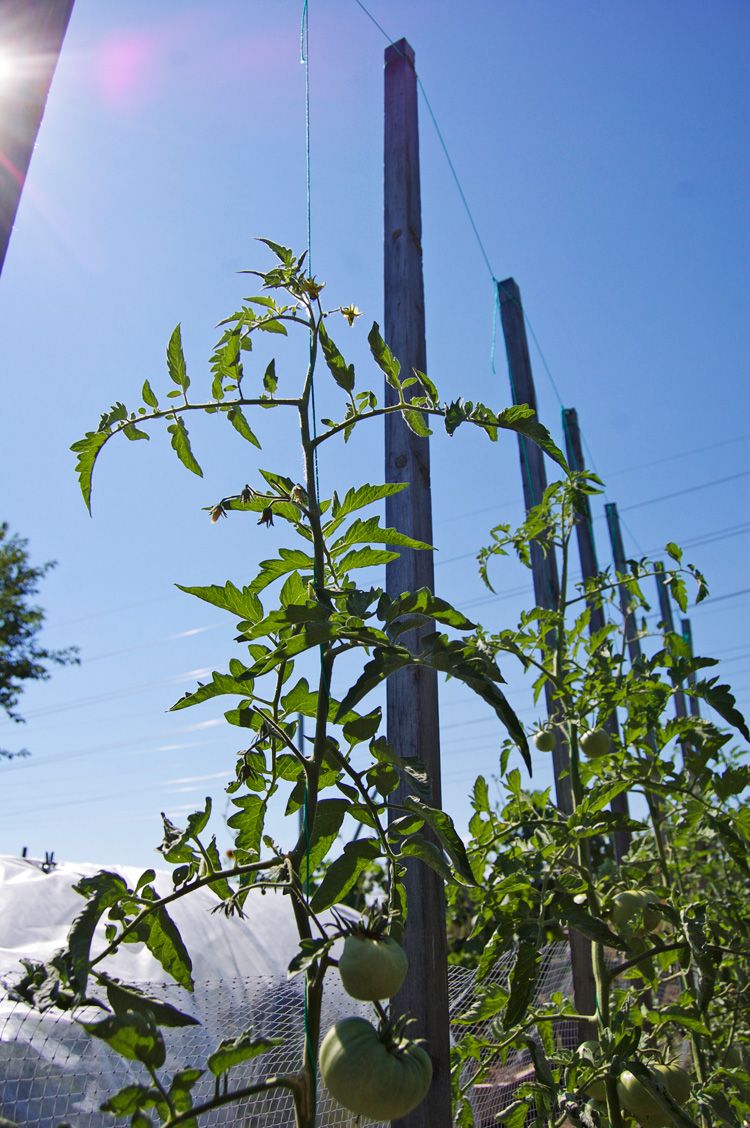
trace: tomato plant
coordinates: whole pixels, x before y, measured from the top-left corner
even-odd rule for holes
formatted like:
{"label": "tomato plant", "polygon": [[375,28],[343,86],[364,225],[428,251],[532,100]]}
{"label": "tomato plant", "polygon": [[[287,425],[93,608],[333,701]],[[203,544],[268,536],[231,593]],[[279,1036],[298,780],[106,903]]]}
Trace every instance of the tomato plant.
{"label": "tomato plant", "polygon": [[[502,430],[523,432],[564,467],[564,459],[529,407],[517,406],[500,411],[461,400],[442,404],[434,384],[423,372],[405,373],[373,323],[367,338],[372,363],[396,397],[384,407],[372,389],[358,389],[356,374],[333,339],[333,324],[352,326],[360,312],[354,307],[323,308],[323,287],[289,248],[264,239],[276,262],[269,270],[256,272],[261,290],[222,322],[222,333],[210,360],[209,388],[195,399],[179,325],[167,344],[168,391],[157,393],[146,379],[135,411],[118,401],[74,447],[83,499],[90,508],[94,467],[104,447],[119,434],[132,441],[149,439],[149,427],[165,428],[178,459],[192,474],[202,474],[186,425],[196,411],[228,425],[253,449],[261,445],[255,429],[269,411],[285,412],[292,425],[289,460],[296,468],[302,447],[302,482],[276,469],[252,470],[252,482],[206,506],[211,523],[251,517],[263,530],[278,522],[296,541],[263,560],[255,577],[181,590],[233,616],[242,653],[172,706],[181,711],[224,696],[234,700],[225,715],[243,740],[227,790],[234,811],[226,823],[233,836],[230,865],[223,865],[215,835],[209,831],[211,800],[178,827],[165,817],[161,856],[173,869],[173,892],[160,897],[149,869],[132,888],[116,872],[83,879],[76,888],[86,903],[68,935],[67,948],[48,965],[29,962],[18,995],[76,1010],[94,989],[112,1013],[86,1029],[121,1054],[136,1040],[147,1083],[122,1090],[107,1102],[107,1110],[141,1124],[151,1108],[165,1125],[192,1124],[213,1108],[279,1087],[292,1093],[298,1128],[316,1125],[315,1075],[324,982],[341,929],[321,923],[320,914],[342,901],[377,862],[383,869],[385,939],[369,944],[366,962],[348,940],[341,974],[358,989],[388,997],[404,969],[395,947],[406,917],[404,878],[408,858],[432,866],[443,878],[469,888],[477,884],[466,850],[449,816],[433,803],[431,783],[419,759],[405,755],[381,733],[381,707],[364,702],[395,672],[413,665],[466,683],[494,712],[528,764],[527,736],[501,689],[502,674],[465,615],[427,589],[391,595],[358,579],[362,569],[380,568],[404,550],[431,551],[429,546],[361,512],[408,486],[404,483],[342,485],[327,498],[318,492],[318,462],[336,439],[348,440],[356,427],[396,411],[416,434],[429,435],[429,421],[439,421],[450,435],[462,424],[475,426],[494,442]],[[248,896],[270,888],[289,895],[301,943],[289,971],[305,978],[305,1048],[299,1070],[243,1087],[229,1086],[232,1067],[267,1051],[273,1043],[248,1030],[207,1057],[206,1067],[161,1077],[161,1027],[192,1021],[129,985],[124,1009],[122,988],[107,975],[107,958],[125,944],[142,941],[177,983],[192,990],[191,958],[169,913],[170,903],[208,886],[224,914],[243,913]],[[429,1083],[427,1051],[394,1036],[372,1043],[382,1057],[376,1088],[399,1108],[422,1097]],[[298,384],[281,385],[274,356],[258,367],[256,353],[291,332],[300,332],[309,360]],[[314,411],[314,382],[322,361],[340,396],[337,418],[317,421]],[[280,845],[263,832],[268,806],[285,798],[290,840]],[[215,1097],[195,1105],[191,1090],[206,1070],[216,1078]],[[336,847],[346,817],[357,822],[366,833]],[[301,750],[296,740],[298,714],[311,719],[312,735]],[[93,931],[100,921],[106,925],[106,947],[92,954]]]}
{"label": "tomato plant", "polygon": [[[735,1128],[750,1117],[750,1077],[731,1047],[750,1030],[750,821],[747,804],[750,769],[733,733],[750,741],[750,732],[729,688],[707,674],[716,661],[691,654],[682,636],[649,627],[645,583],[654,579],[658,563],[646,559],[629,561],[626,575],[605,572],[575,589],[569,582],[571,536],[599,482],[587,473],[573,473],[567,481],[553,483],[517,530],[500,525],[480,557],[480,571],[489,584],[491,562],[511,546],[527,566],[533,542],[557,556],[561,580],[558,603],[525,611],[516,628],[480,636],[496,658],[516,659],[533,679],[535,696],[549,689],[553,710],[537,732],[552,724],[568,754],[569,800],[554,801],[548,792],[525,790],[518,769],[508,770],[509,744],[500,759],[501,802],[493,804],[486,779],[479,777],[473,788],[469,854],[483,891],[449,889],[449,921],[461,916],[461,935],[450,958],[474,965],[477,977],[473,1000],[459,1020],[469,1031],[454,1049],[454,1088],[457,1124],[472,1126],[471,1086],[487,1079],[512,1048],[530,1052],[535,1076],[520,1086],[499,1119],[509,1128],[522,1125],[531,1109],[544,1126],[607,1124],[609,1128],[630,1127],[635,1112],[644,1124]],[[536,992],[546,944],[573,935],[589,944],[594,1000],[590,1007],[560,996],[540,1001]],[[683,611],[687,610],[687,579],[695,582],[698,603],[707,595],[706,581],[670,541],[666,586]],[[507,985],[500,989],[490,974],[500,956],[514,946],[517,957]],[[711,711],[708,716],[673,714],[676,691]],[[580,1032],[579,1052],[566,1049],[555,1032],[574,1021]],[[605,608],[608,620],[601,630],[589,632],[592,606]],[[629,812],[612,809],[612,800],[626,791],[631,796]],[[630,848],[616,856],[613,837],[626,832]],[[641,655],[630,663],[627,649],[636,632]],[[687,1073],[662,1065],[679,1054]],[[475,1033],[478,1020],[492,1027],[484,1038]]]}

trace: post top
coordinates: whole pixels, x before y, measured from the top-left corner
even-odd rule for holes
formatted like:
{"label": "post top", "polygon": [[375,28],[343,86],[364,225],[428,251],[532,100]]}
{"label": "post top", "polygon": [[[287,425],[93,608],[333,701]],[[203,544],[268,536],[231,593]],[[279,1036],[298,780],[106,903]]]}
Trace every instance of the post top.
{"label": "post top", "polygon": [[401,59],[406,59],[413,67],[415,60],[415,52],[409,43],[405,38],[401,38],[388,46],[385,51],[384,56],[386,66]]}
{"label": "post top", "polygon": [[501,302],[514,301],[519,301],[520,297],[520,290],[513,276],[497,283],[497,286]]}

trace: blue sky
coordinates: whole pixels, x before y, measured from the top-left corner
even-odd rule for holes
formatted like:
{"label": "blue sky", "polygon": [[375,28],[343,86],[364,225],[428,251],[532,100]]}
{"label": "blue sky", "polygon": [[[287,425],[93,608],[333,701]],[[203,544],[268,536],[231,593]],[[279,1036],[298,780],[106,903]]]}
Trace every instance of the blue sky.
{"label": "blue sky", "polygon": [[[26,726],[2,725],[2,744],[29,747],[33,758],[0,767],[0,852],[53,850],[65,859],[146,864],[160,838],[160,808],[176,817],[213,793],[220,813],[239,740],[217,708],[165,713],[203,669],[224,669],[235,650],[232,620],[176,591],[174,583],[245,582],[283,536],[236,518],[211,527],[202,508],[253,479],[259,465],[300,476],[294,435],[264,415],[257,425],[266,449],[256,452],[210,418],[195,427],[194,442],[206,475],[201,482],[178,465],[164,439],[106,450],[95,486],[93,520],[79,498],[69,447],[116,398],[134,404],[144,378],[165,387],[164,347],[179,320],[194,381],[200,383],[218,322],[250,290],[236,271],[268,261],[252,237],[263,234],[302,249],[305,241],[304,71],[299,61],[299,3],[135,1],[124,8],[77,0],[0,285],[2,518],[29,540],[34,561],[59,560],[39,596],[48,613],[47,643],[80,645],[83,664],[26,691]],[[745,3],[478,2],[465,11],[441,2],[371,0],[370,10],[390,35],[408,39],[497,278],[516,277],[555,386],[532,346],[541,417],[561,441],[560,402],[576,408],[594,463],[623,514],[627,553],[652,552],[673,538],[707,574],[715,600],[691,614],[696,650],[717,656],[746,710],[750,701],[748,558],[748,162],[746,58],[750,13]],[[328,306],[355,301],[366,317],[339,341],[367,381],[366,325],[382,318],[382,38],[353,0],[310,0],[313,266],[327,285]],[[502,345],[489,368],[493,298],[490,278],[423,103],[420,107],[428,369],[445,396],[510,402]],[[495,570],[496,600],[480,586],[472,556],[493,524],[521,517],[521,487],[514,438],[495,445],[462,434],[435,439],[432,454],[438,588],[492,628],[512,623],[531,598],[529,578],[508,562]],[[495,772],[500,734],[487,711],[450,684],[441,695],[445,801],[462,826],[473,776]],[[322,491],[381,477],[382,434],[373,426],[321,465]],[[528,687],[509,669],[509,696],[528,725],[536,716]],[[282,376],[293,381],[303,352],[295,345],[276,350]],[[600,501],[594,505],[600,559],[609,560]],[[550,766],[540,757],[534,779],[546,784]]]}

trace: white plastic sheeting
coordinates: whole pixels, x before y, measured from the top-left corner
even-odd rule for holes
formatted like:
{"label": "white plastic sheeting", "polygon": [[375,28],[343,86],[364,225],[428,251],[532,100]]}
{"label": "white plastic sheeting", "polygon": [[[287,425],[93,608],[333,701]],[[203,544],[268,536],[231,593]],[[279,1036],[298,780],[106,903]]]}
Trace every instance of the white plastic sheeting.
{"label": "white plastic sheeting", "polygon": [[[45,960],[64,944],[70,924],[86,903],[71,887],[81,878],[111,868],[133,886],[142,872],[134,868],[62,863],[46,874],[35,862],[0,856],[0,990],[0,1115],[25,1128],[52,1128],[64,1121],[78,1128],[95,1128],[115,1121],[98,1110],[105,1097],[128,1084],[149,1082],[139,1064],[122,1060],[104,1043],[87,1035],[72,1016],[52,1010],[41,1014],[7,997],[7,987],[21,973],[20,957]],[[106,970],[193,1015],[201,1024],[167,1031],[167,1073],[188,1065],[201,1067],[222,1038],[233,1038],[251,1025],[256,1035],[284,1037],[284,1045],[232,1072],[233,1085],[242,1085],[270,1072],[297,1070],[303,1049],[303,1007],[300,978],[289,981],[285,971],[299,944],[289,897],[270,892],[250,894],[244,919],[211,912],[220,902],[207,890],[199,890],[168,906],[192,958],[195,990],[192,994],[165,980],[164,971],[142,944],[124,946],[124,950],[106,961]],[[294,1123],[290,1098],[280,1091],[262,1099],[213,1111],[201,1119],[201,1125],[237,1124],[281,1127]],[[328,977],[323,1029],[346,1014],[367,1013],[367,1008],[345,996],[335,976]],[[349,1125],[351,1117],[323,1091],[319,1095],[320,1124],[326,1126]],[[213,1080],[209,1074],[193,1090],[196,1103],[212,1096]],[[162,895],[172,890],[170,873],[157,873],[154,885]],[[91,951],[99,951],[104,943],[103,925],[98,931]],[[76,1016],[91,1021],[102,1015],[94,1010]]]}

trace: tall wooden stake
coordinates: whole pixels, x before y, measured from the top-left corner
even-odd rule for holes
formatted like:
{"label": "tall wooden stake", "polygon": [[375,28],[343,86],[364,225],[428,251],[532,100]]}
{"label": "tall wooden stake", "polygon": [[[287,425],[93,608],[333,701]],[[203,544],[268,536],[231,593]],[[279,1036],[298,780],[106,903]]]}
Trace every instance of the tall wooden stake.
{"label": "tall wooden stake", "polygon": [[[621,608],[623,613],[626,638],[631,665],[635,665],[641,655],[641,649],[635,613],[632,607],[631,600],[625,583],[620,583],[618,587]],[[606,503],[605,512],[612,550],[613,561],[616,573],[620,575],[627,575],[627,566],[617,508],[615,503]]]}
{"label": "tall wooden stake", "polygon": [[[691,658],[694,653],[693,646],[691,624],[689,618],[681,618],[681,630],[682,636],[688,646]],[[700,712],[699,699],[692,695],[688,695],[688,706],[690,714],[697,717],[700,716]],[[696,682],[696,674],[694,670],[688,677],[688,681],[691,686],[694,686]]]}
{"label": "tall wooden stake", "polygon": [[[519,288],[513,278],[498,283],[498,293],[512,395],[514,404],[527,404],[537,412],[536,398]],[[571,950],[572,974],[576,1007],[579,1013],[592,1014],[595,1008],[595,989],[589,941],[572,929],[569,936]],[[520,433],[518,439],[525,507],[527,512],[541,500],[547,485],[546,470],[542,450]],[[531,543],[531,559],[535,600],[538,606],[548,609],[557,608],[560,592],[556,559],[553,552],[545,556],[538,545]],[[553,755],[553,764],[557,805],[564,813],[570,813],[573,807],[569,771],[569,755],[566,747],[558,736]],[[545,690],[548,716],[553,717],[556,710],[551,688],[547,683]]]}
{"label": "tall wooden stake", "polygon": [[9,71],[6,90],[0,93],[0,274],[3,267],[12,230],[51,83],[72,9],[74,0],[0,0],[0,51]]}
{"label": "tall wooden stake", "polygon": [[[656,575],[655,575],[661,618],[665,634],[674,633],[675,628],[670,595],[666,584],[663,563],[657,561],[655,565]],[[684,694],[681,689],[676,689],[674,695],[675,711],[677,718],[681,719],[687,717],[687,711]]]}
{"label": "tall wooden stake", "polygon": [[[595,578],[599,572],[590,506],[588,496],[582,495],[583,514],[577,525],[576,530],[583,581]],[[576,408],[562,410],[562,417],[568,463],[575,472],[585,470],[579,424]],[[605,627],[606,621],[601,599],[597,600],[588,599],[587,603],[590,613],[589,632],[592,636]],[[618,864],[628,852],[631,842],[630,832],[625,829],[617,829],[614,834],[615,853]],[[629,806],[627,793],[621,793],[612,800],[611,807],[613,813],[629,817]],[[604,726],[612,737],[620,736],[616,713],[612,713],[604,722]]]}
{"label": "tall wooden stake", "polygon": [[[426,369],[426,359],[416,72],[414,50],[404,38],[385,50],[385,138],[384,321],[385,339],[400,362],[403,374]],[[395,1122],[402,1128],[448,1128],[451,1122],[450,1059],[445,895],[441,877],[415,860],[407,865],[406,883],[408,914],[404,940],[410,967],[405,984],[393,1002],[394,1013],[408,1013],[416,1019],[415,1034],[424,1038],[434,1066],[433,1083],[426,1099],[411,1114]],[[401,756],[419,756],[428,771],[432,786],[432,805],[442,805],[437,680],[435,672],[422,668],[402,670],[387,680],[387,736]],[[410,488],[386,500],[386,523],[424,542],[432,543],[432,524],[429,440],[413,435],[397,412],[385,418],[385,469],[387,482],[408,482]],[[398,559],[386,566],[386,590],[392,596],[422,587],[435,590],[432,553],[403,549]],[[404,636],[405,644],[413,648],[428,628]],[[393,389],[386,382],[385,397],[388,405],[398,402]],[[405,796],[399,788],[392,797],[395,804],[402,803]]]}

